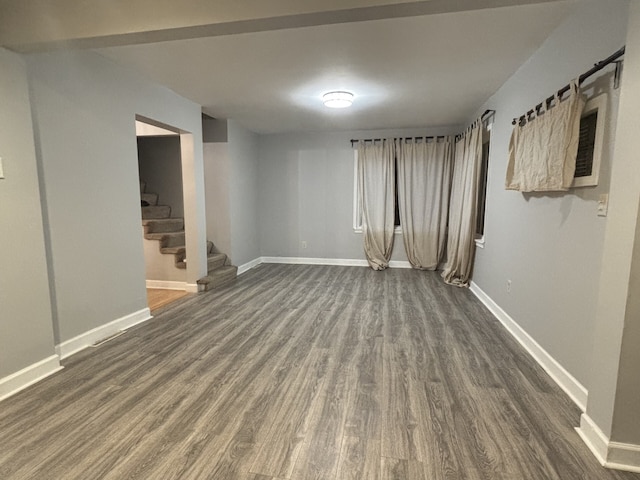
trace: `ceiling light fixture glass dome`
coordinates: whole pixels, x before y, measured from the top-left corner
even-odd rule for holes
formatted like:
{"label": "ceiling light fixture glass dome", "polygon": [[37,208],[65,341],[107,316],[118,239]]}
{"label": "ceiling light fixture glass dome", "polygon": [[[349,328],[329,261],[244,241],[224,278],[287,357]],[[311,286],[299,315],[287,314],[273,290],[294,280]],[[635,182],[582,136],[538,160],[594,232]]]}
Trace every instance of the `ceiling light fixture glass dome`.
{"label": "ceiling light fixture glass dome", "polygon": [[323,102],[326,107],[333,108],[346,108],[351,106],[353,102],[354,95],[352,93],[344,91],[333,91],[327,93],[323,95]]}

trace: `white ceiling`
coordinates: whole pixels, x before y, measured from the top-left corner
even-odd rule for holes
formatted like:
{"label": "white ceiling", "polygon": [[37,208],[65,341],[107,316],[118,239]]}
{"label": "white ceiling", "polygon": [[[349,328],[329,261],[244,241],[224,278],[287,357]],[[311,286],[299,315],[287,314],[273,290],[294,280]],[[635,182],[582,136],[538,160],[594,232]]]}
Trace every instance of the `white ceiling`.
{"label": "white ceiling", "polygon": [[[217,118],[232,118],[257,133],[329,130],[346,130],[463,125],[482,105],[534,52],[576,5],[575,0],[552,2],[451,13],[315,26],[97,49],[99,53],[123,65],[136,69],[149,78],[202,105],[206,113]],[[331,90],[348,90],[355,94],[354,107],[344,110],[329,110],[322,105],[321,95]]]}

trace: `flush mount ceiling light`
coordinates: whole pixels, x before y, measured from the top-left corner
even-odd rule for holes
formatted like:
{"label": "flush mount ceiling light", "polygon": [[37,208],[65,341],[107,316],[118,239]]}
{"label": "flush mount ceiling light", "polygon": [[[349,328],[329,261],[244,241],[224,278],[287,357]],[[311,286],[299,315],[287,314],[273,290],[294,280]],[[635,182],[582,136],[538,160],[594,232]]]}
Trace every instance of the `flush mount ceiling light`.
{"label": "flush mount ceiling light", "polygon": [[354,95],[352,93],[344,91],[333,91],[327,93],[323,95],[323,102],[326,107],[333,108],[346,108],[351,106],[353,102]]}

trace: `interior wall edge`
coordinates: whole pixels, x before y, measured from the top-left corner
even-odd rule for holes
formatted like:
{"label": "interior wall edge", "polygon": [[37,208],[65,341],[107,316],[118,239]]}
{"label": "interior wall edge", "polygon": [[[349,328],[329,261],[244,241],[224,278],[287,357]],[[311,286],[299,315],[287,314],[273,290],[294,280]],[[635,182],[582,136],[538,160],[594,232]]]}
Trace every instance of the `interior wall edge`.
{"label": "interior wall edge", "polygon": [[613,442],[606,436],[592,418],[586,412],[581,415],[580,426],[575,429],[578,434],[602,466],[612,469],[638,473],[640,473],[640,445],[628,444]]}

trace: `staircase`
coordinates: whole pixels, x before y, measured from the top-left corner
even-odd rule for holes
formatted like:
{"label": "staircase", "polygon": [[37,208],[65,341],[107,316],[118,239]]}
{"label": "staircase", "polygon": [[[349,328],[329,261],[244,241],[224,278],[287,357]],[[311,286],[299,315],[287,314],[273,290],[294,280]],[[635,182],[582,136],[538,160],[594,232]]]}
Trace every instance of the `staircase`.
{"label": "staircase", "polygon": [[[142,218],[142,223],[144,231],[144,238],[158,241],[160,252],[167,255],[173,255],[175,267],[181,269],[186,269],[186,248],[183,218],[171,217],[171,207],[167,205],[158,205],[158,193],[146,193],[146,186],[145,182],[140,182],[140,187]],[[198,285],[203,285],[205,291],[213,289],[231,282],[237,278],[237,267],[232,265],[227,255],[218,251],[212,242],[207,242],[207,275],[197,281]]]}

